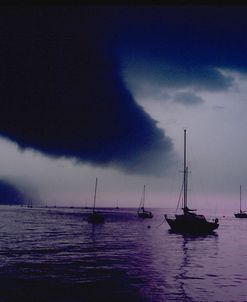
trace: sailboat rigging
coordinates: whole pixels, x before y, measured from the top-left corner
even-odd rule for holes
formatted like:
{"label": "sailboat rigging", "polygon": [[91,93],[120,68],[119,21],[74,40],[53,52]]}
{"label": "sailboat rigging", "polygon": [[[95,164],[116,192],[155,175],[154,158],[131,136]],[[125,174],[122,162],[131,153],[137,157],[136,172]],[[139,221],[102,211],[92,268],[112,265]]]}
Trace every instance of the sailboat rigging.
{"label": "sailboat rigging", "polygon": [[95,224],[99,224],[104,223],[104,217],[98,212],[96,212],[96,203],[97,187],[97,178],[96,178],[94,194],[94,200],[93,209],[92,213],[89,214],[87,221],[90,223]]}
{"label": "sailboat rigging", "polygon": [[166,213],[164,216],[172,231],[180,233],[201,234],[207,234],[218,228],[219,224],[218,223],[218,217],[212,221],[207,221],[203,215],[199,215],[195,213],[196,209],[189,209],[187,203],[188,181],[188,167],[186,161],[186,129],[184,129],[184,159],[183,180],[183,205],[182,209],[184,214],[175,215],[175,217],[169,217]]}
{"label": "sailboat rigging", "polygon": [[145,199],[145,184],[143,190],[140,203],[137,213],[138,213],[138,217],[143,218],[152,218],[153,216],[152,212],[150,211],[146,211],[144,207]]}
{"label": "sailboat rigging", "polygon": [[241,206],[241,200],[242,202],[241,197],[241,184],[240,187],[240,209],[239,213],[236,213],[234,214],[236,218],[247,218],[247,214],[246,211],[242,211]]}

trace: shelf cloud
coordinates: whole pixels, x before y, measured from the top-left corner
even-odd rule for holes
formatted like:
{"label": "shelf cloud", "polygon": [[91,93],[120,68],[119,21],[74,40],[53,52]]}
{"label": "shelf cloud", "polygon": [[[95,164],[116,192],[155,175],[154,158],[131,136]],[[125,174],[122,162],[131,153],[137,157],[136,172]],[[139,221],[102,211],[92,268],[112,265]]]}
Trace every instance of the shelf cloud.
{"label": "shelf cloud", "polygon": [[[4,9],[1,13],[0,29],[1,35],[0,61],[1,65],[0,76],[0,134],[17,143],[23,149],[30,148],[54,157],[69,157],[96,165],[112,165],[127,172],[136,173],[160,173],[165,170],[173,153],[172,142],[158,126],[156,121],[147,114],[141,106],[137,104],[131,94],[125,86],[120,74],[120,67],[112,49],[111,40],[107,26],[100,20],[88,17],[88,11],[81,10],[79,14],[63,8],[32,7],[22,8],[18,7],[13,10]],[[8,34],[4,33],[8,25]]]}

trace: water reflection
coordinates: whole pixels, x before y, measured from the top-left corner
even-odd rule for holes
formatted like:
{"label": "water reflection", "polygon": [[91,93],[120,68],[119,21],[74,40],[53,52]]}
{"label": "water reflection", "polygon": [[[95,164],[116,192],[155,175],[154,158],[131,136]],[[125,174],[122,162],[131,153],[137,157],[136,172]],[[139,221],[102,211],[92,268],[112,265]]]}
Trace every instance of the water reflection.
{"label": "water reflection", "polygon": [[[182,255],[181,262],[178,268],[178,272],[175,278],[177,280],[179,291],[180,297],[182,301],[198,301],[193,298],[198,294],[196,292],[201,288],[200,284],[206,282],[205,272],[206,274],[205,268],[201,261],[201,259],[207,251],[207,247],[211,246],[210,247],[211,251],[213,246],[217,250],[218,233],[213,233],[209,235],[197,236],[185,235],[181,235],[181,246],[180,244]],[[201,299],[201,292],[200,297]]]}
{"label": "water reflection", "polygon": [[[107,212],[107,223],[103,225],[92,225],[82,219],[88,213],[75,210],[43,210],[16,208],[2,208],[0,214],[2,229],[0,247],[1,284],[0,289],[2,301],[14,302],[16,297],[22,297],[22,293],[29,293],[30,299],[24,297],[18,300],[28,302],[35,301],[40,302],[63,301],[67,302],[90,301],[110,301],[124,302],[129,301],[154,302],[174,301],[246,301],[247,259],[247,243],[246,239],[247,227],[247,221],[239,221],[234,218],[230,219],[222,219],[221,227],[215,234],[203,236],[195,236],[170,233],[166,224],[161,227],[157,228],[160,223],[161,212],[157,210],[152,221],[139,221],[134,210],[118,211],[117,213]],[[30,282],[37,284],[30,291]],[[69,298],[65,298],[65,292],[70,292]],[[44,293],[46,296],[39,299]]]}

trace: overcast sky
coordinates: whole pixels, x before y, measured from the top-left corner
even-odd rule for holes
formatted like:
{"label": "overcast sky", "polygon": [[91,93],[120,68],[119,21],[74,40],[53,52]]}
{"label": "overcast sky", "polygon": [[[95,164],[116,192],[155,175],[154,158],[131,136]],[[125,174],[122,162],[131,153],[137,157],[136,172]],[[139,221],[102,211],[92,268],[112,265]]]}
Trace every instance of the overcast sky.
{"label": "overcast sky", "polygon": [[243,208],[245,203],[247,209],[247,142],[246,138],[247,120],[247,79],[246,75],[247,61],[247,23],[246,19],[247,7],[218,6],[109,6],[83,6],[1,7],[0,16],[0,135],[0,178],[14,185],[20,190],[30,195],[33,200],[49,204],[92,205],[95,177],[98,177],[98,206],[109,206],[131,206],[138,207],[143,186],[146,185],[147,206],[176,207],[182,179],[183,128],[188,130],[188,157],[190,172],[189,191],[191,207],[219,210],[226,207],[239,210],[239,184],[243,186]]}

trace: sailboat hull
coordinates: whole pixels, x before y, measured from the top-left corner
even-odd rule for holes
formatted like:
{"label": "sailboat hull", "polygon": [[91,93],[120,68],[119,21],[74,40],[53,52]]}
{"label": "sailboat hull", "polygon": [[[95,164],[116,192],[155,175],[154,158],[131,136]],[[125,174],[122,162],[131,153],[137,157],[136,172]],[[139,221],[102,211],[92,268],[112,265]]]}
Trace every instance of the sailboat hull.
{"label": "sailboat hull", "polygon": [[152,212],[146,211],[142,211],[144,212],[138,212],[138,217],[143,218],[153,218],[153,216]]}
{"label": "sailboat hull", "polygon": [[234,214],[236,218],[247,218],[247,213],[242,213],[244,212],[240,213],[236,213]]}
{"label": "sailboat hull", "polygon": [[203,215],[176,215],[176,218],[172,219],[173,218],[168,218],[165,214],[165,218],[171,229],[173,231],[177,233],[201,234],[209,234],[211,233],[218,228],[219,224],[217,218],[215,221],[211,222],[207,221]]}

